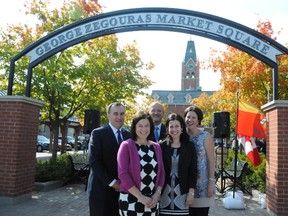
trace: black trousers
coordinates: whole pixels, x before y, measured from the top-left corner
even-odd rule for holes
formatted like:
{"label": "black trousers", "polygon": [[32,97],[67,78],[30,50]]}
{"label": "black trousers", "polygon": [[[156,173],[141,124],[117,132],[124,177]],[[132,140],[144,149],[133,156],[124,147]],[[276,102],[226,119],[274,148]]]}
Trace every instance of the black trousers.
{"label": "black trousers", "polygon": [[113,189],[112,188],[107,190],[104,197],[98,196],[100,195],[94,194],[89,196],[89,200],[90,216],[119,216],[119,204],[118,206],[119,200],[119,192],[117,192]]}
{"label": "black trousers", "polygon": [[209,214],[209,208],[211,207],[204,207],[202,208],[189,208],[189,216],[208,216]]}

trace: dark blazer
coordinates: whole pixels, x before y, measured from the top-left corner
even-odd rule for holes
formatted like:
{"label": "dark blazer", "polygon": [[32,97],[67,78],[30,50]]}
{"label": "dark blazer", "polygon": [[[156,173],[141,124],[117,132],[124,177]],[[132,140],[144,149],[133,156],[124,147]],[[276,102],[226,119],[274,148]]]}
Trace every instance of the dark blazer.
{"label": "dark blazer", "polygon": [[[90,173],[88,181],[88,186],[87,188],[89,196],[90,216],[98,216],[119,215],[118,212],[119,211],[118,204],[119,193],[109,186],[109,185],[114,179],[118,179],[117,164],[117,154],[119,146],[116,139],[112,129],[108,124],[107,126],[100,128],[95,129],[91,132],[91,136],[89,144],[89,159]],[[130,138],[130,133],[122,128],[122,132],[123,140]]]}
{"label": "dark blazer", "polygon": [[[190,187],[191,188],[196,188],[197,176],[197,157],[196,150],[194,144],[195,143],[189,142],[187,143],[181,143],[178,168],[178,174],[180,186],[181,194],[189,193],[188,192]],[[172,161],[171,156],[172,151],[171,150],[171,141],[170,141],[165,140],[161,142],[160,141],[160,145],[162,150],[164,167],[165,167],[165,187],[167,182],[170,178],[171,169],[171,165]]]}
{"label": "dark blazer", "polygon": [[159,140],[164,140],[166,137],[167,136],[166,131],[166,126],[163,124],[161,124],[161,127]]}
{"label": "dark blazer", "polygon": [[[164,124],[161,124],[160,133],[159,139],[158,143],[160,140],[164,140],[165,139],[167,135],[166,132],[166,128]],[[153,134],[152,141],[156,142],[156,138],[155,137],[153,132]]]}

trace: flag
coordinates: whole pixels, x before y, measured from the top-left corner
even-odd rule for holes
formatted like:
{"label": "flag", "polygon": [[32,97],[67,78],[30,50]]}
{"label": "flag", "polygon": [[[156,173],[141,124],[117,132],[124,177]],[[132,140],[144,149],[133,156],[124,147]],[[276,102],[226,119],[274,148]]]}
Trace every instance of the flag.
{"label": "flag", "polygon": [[239,144],[241,144],[245,150],[245,153],[248,158],[255,167],[261,164],[262,162],[262,160],[258,151],[255,141],[253,137],[245,136],[238,136],[238,140]]}
{"label": "flag", "polygon": [[238,135],[245,136],[261,138],[266,138],[266,120],[264,115],[261,111],[261,110],[257,108],[254,104],[244,101],[239,101],[239,106],[237,112],[237,119],[236,132]]}
{"label": "flag", "polygon": [[266,120],[264,114],[254,104],[244,101],[239,101],[239,104],[237,112],[237,117],[236,132],[238,136],[238,141],[243,147],[248,158],[255,167],[261,164],[262,161],[255,142],[254,137],[261,138],[266,138]]}

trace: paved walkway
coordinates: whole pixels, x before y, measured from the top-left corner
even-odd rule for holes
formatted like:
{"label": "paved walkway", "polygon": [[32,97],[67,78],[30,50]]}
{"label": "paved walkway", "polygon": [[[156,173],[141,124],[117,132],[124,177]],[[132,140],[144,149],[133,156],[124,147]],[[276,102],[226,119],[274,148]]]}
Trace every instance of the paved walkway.
{"label": "paved walkway", "polygon": [[[54,190],[45,192],[38,192],[34,191],[32,194],[32,199],[22,203],[12,206],[7,206],[5,207],[0,205],[0,216],[69,216],[89,216],[88,198],[87,194],[88,193],[84,191],[85,187],[83,184],[70,184]],[[253,197],[244,194],[246,209],[240,210],[229,210],[224,208],[222,202],[222,196],[216,193],[215,202],[210,210],[210,216],[222,216],[226,215],[233,216],[268,216],[269,214],[266,209],[262,209],[258,201],[258,195],[257,191],[253,191]]]}

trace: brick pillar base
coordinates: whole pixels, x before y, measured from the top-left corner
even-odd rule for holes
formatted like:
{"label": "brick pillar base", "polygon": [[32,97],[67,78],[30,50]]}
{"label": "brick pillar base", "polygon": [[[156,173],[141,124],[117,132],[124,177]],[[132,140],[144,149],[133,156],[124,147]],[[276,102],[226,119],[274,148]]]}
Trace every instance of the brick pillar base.
{"label": "brick pillar base", "polygon": [[44,104],[41,102],[27,97],[11,96],[2,96],[0,99],[0,205],[14,205],[27,199],[31,199],[34,186],[36,153],[36,138],[38,133],[39,119],[39,113],[40,107]]}
{"label": "brick pillar base", "polygon": [[271,215],[284,216],[288,215],[288,189],[287,185],[288,179],[288,100],[284,100],[278,101],[273,101],[261,107],[266,112],[267,124],[267,132],[266,167],[266,202],[267,208]]}

